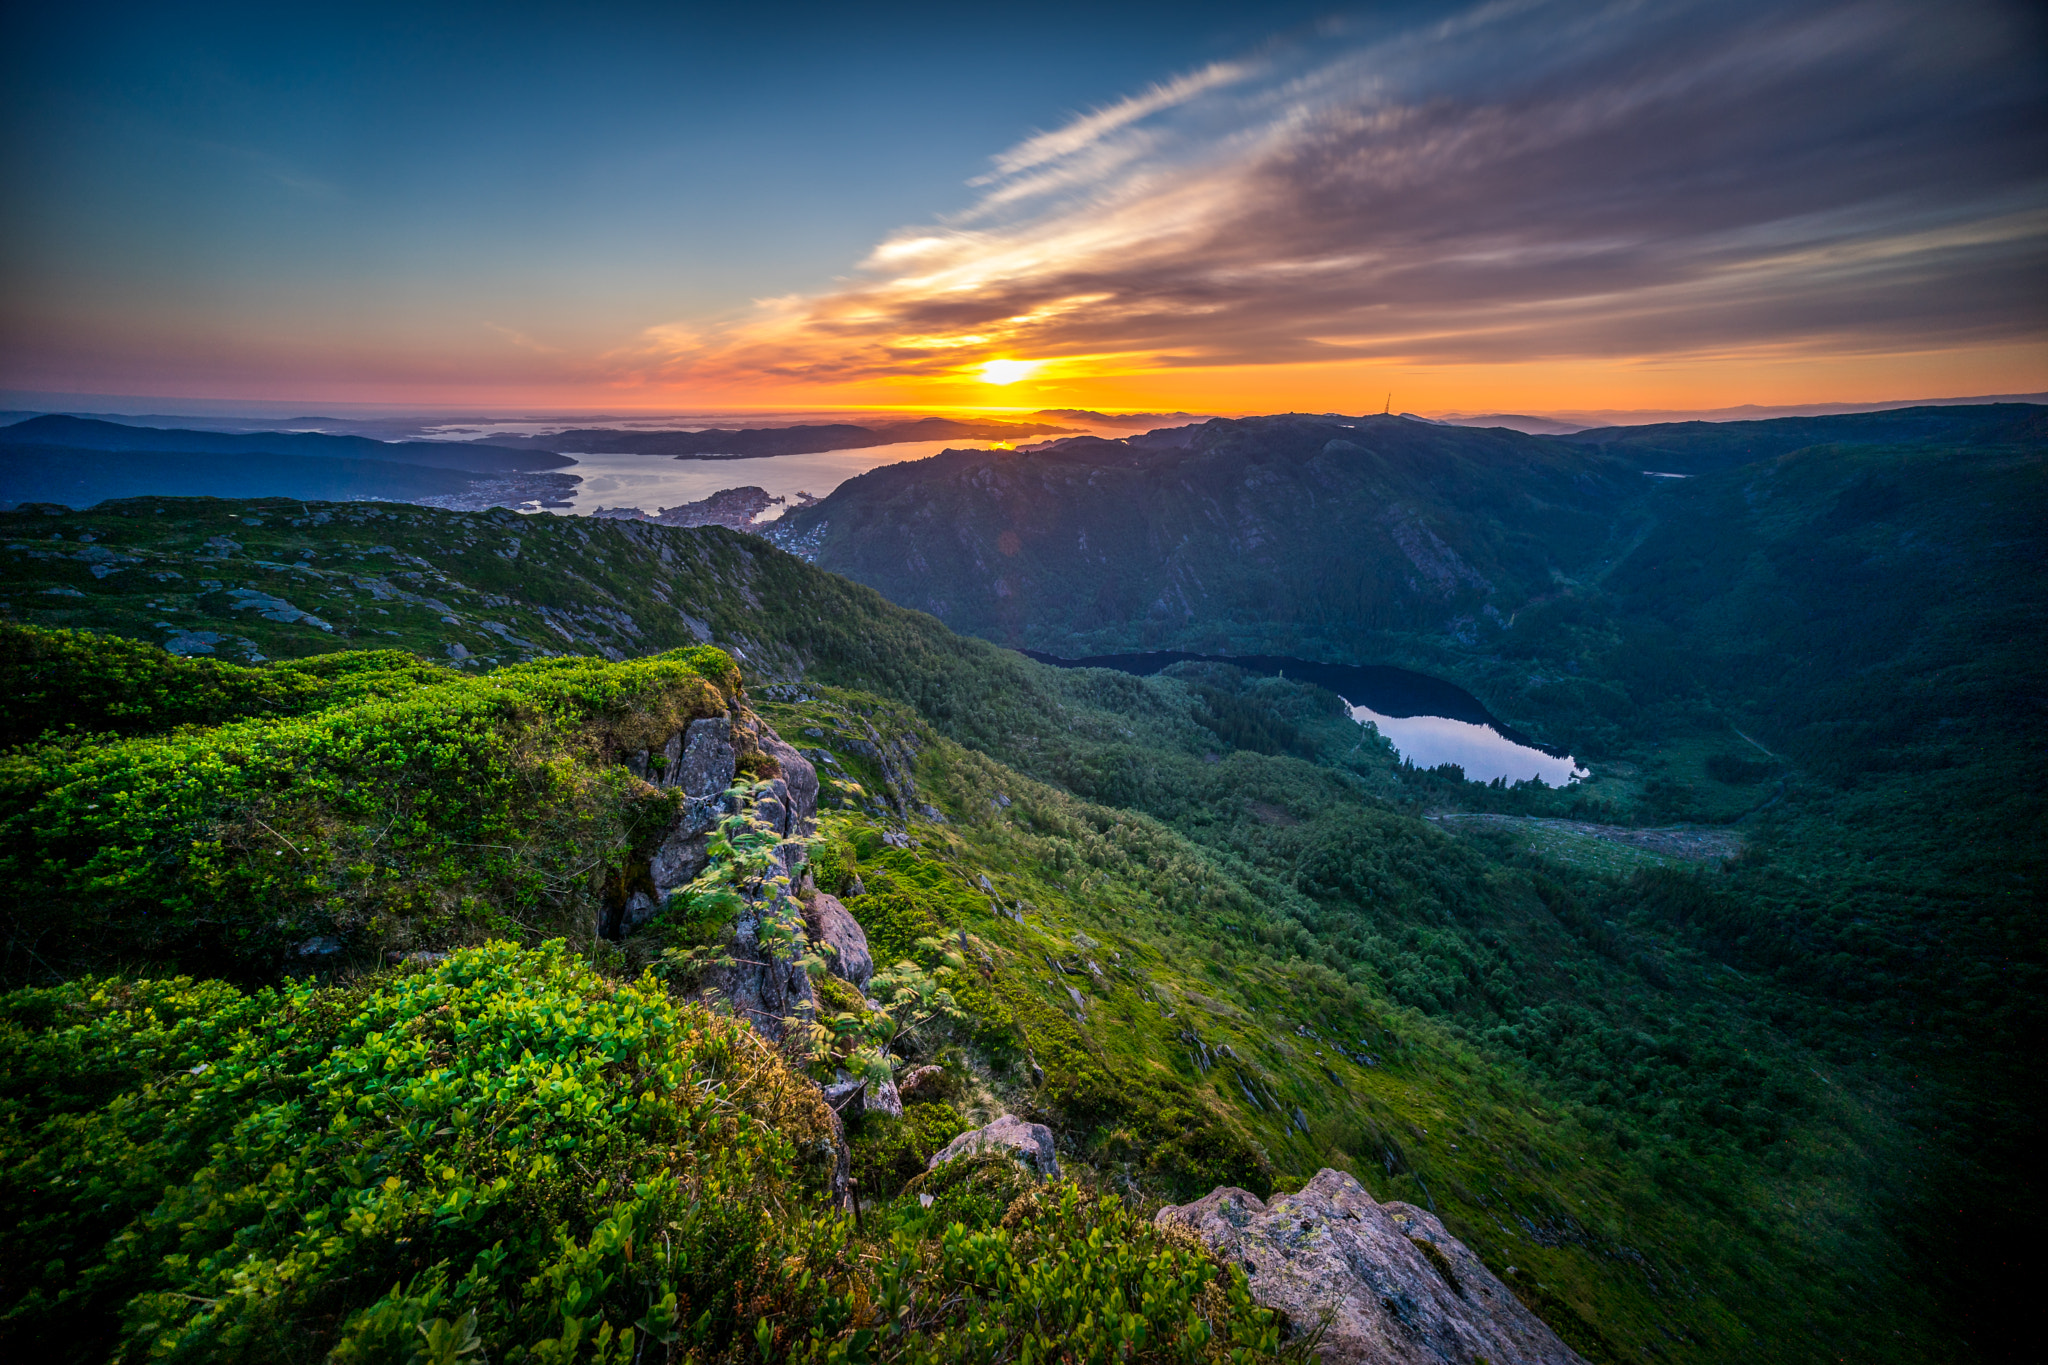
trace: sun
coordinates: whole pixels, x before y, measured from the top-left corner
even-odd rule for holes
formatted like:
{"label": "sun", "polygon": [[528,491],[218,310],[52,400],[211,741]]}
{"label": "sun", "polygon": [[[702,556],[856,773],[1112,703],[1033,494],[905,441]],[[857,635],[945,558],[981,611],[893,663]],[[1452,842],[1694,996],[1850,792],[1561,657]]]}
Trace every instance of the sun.
{"label": "sun", "polygon": [[980,368],[979,375],[981,382],[994,385],[1007,385],[1028,378],[1040,368],[1044,362],[1012,359],[996,359],[985,362]]}

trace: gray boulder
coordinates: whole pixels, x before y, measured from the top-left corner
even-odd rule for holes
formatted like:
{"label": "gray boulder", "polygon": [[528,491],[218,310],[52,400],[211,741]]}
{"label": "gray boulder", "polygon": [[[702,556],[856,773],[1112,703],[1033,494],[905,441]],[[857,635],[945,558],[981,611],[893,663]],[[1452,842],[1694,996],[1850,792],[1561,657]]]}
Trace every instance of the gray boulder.
{"label": "gray boulder", "polygon": [[1051,1131],[1044,1125],[1028,1122],[1006,1113],[987,1126],[957,1136],[930,1159],[927,1170],[934,1170],[953,1159],[988,1152],[1007,1154],[1029,1166],[1043,1177],[1057,1179],[1060,1174]]}
{"label": "gray boulder", "polygon": [[661,775],[663,786],[681,786],[688,796],[698,799],[715,798],[730,786],[736,772],[737,760],[731,737],[731,723],[724,717],[715,717],[693,721],[684,732],[671,738],[664,752],[668,762]]}
{"label": "gray boulder", "polygon": [[1380,1204],[1350,1175],[1326,1167],[1298,1193],[1277,1197],[1270,1206],[1244,1190],[1223,1186],[1195,1203],[1161,1209],[1156,1221],[1188,1224],[1221,1259],[1244,1267],[1254,1302],[1283,1313],[1296,1337],[1327,1322],[1318,1352],[1325,1365],[1546,1365],[1586,1365],[1430,1213],[1402,1203]]}
{"label": "gray boulder", "polygon": [[826,950],[833,974],[863,990],[874,973],[874,963],[863,929],[837,897],[821,892],[814,896],[807,908],[806,917],[814,941]]}
{"label": "gray boulder", "polygon": [[904,1114],[900,1094],[893,1082],[885,1081],[879,1084],[864,1084],[841,1070],[834,1082],[823,1087],[826,1103],[845,1119],[868,1114],[878,1114],[899,1118]]}
{"label": "gray boulder", "polygon": [[906,1100],[916,1099],[921,1096],[928,1099],[937,1097],[945,1086],[946,1076],[943,1066],[927,1064],[911,1069],[901,1079],[898,1086],[900,1096]]}
{"label": "gray boulder", "polygon": [[711,968],[702,978],[698,994],[713,995],[730,1007],[735,1016],[750,1022],[756,1031],[772,1041],[780,1041],[784,1034],[783,1018],[814,1018],[817,998],[808,974],[796,960],[782,960],[760,941],[761,907],[751,907],[733,924],[731,946],[732,966]]}
{"label": "gray boulder", "polygon": [[773,731],[764,726],[759,740],[763,751],[777,762],[785,788],[784,797],[791,822],[787,832],[793,835],[809,834],[814,827],[819,789],[819,780],[814,765],[797,750],[785,742]]}

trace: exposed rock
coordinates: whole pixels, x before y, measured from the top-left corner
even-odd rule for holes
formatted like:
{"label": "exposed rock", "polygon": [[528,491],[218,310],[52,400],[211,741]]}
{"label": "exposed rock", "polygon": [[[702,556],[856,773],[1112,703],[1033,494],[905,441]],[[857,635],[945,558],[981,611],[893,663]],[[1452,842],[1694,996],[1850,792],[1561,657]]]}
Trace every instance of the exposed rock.
{"label": "exposed rock", "polygon": [[329,936],[318,936],[307,940],[297,947],[296,952],[301,957],[318,957],[335,955],[343,952],[343,944],[336,938]]}
{"label": "exposed rock", "polygon": [[691,798],[715,798],[730,786],[736,772],[737,758],[732,741],[731,724],[726,718],[715,717],[693,721],[685,733],[670,740],[666,754],[669,761],[662,775],[663,785],[680,786]]}
{"label": "exposed rock", "polygon": [[780,778],[769,780],[767,793],[756,800],[755,814],[778,834],[787,835],[790,831],[792,820],[787,784]]}
{"label": "exposed rock", "polygon": [[819,892],[807,906],[806,919],[814,940],[825,949],[833,974],[863,990],[874,973],[874,963],[863,929],[841,902],[831,894]]}
{"label": "exposed rock", "polygon": [[708,836],[725,812],[722,803],[715,798],[690,801],[677,821],[663,838],[650,860],[650,874],[657,889],[664,895],[695,878],[708,863]]}
{"label": "exposed rock", "polygon": [[643,890],[633,892],[626,901],[620,918],[619,929],[621,934],[632,933],[653,919],[661,904]]}
{"label": "exposed rock", "polygon": [[1192,1204],[1161,1209],[1157,1222],[1185,1222],[1224,1260],[1244,1267],[1254,1302],[1282,1313],[1297,1337],[1327,1322],[1318,1351],[1325,1365],[1546,1365],[1585,1364],[1430,1213],[1402,1203],[1378,1204],[1352,1176],[1326,1167],[1299,1192],[1265,1203],[1243,1190],[1224,1186]]}
{"label": "exposed rock", "polygon": [[903,1116],[903,1106],[899,1091],[893,1082],[865,1083],[841,1071],[835,1081],[823,1087],[826,1102],[845,1119],[867,1114],[876,1114],[899,1118]]}
{"label": "exposed rock", "polygon": [[701,984],[706,994],[713,992],[740,1018],[750,1021],[760,1035],[779,1042],[785,1032],[781,1021],[786,1017],[808,1018],[816,1013],[816,998],[808,973],[795,960],[782,960],[760,942],[761,909],[753,906],[734,923],[731,953],[735,965],[707,970]]}
{"label": "exposed rock", "polygon": [[865,1097],[866,1112],[879,1113],[899,1118],[903,1117],[903,1105],[898,1087],[892,1081],[883,1081],[879,1085],[870,1087]]}
{"label": "exposed rock", "polygon": [[778,764],[781,780],[786,784],[789,813],[802,828],[793,827],[787,832],[793,834],[809,834],[816,816],[819,781],[814,765],[797,750],[785,742],[772,730],[764,727],[760,739],[762,750]]}
{"label": "exposed rock", "polygon": [[1052,1132],[1044,1125],[1027,1122],[1013,1115],[1005,1114],[986,1126],[957,1136],[930,1159],[927,1169],[934,1170],[949,1161],[985,1151],[1006,1152],[1031,1167],[1042,1177],[1057,1179],[1060,1174]]}

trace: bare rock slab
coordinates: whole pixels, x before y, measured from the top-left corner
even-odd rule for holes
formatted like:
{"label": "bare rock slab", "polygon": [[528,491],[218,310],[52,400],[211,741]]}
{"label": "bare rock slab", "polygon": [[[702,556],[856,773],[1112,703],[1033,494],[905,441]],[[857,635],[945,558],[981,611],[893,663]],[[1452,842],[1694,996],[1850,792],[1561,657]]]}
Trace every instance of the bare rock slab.
{"label": "bare rock slab", "polygon": [[873,975],[874,963],[864,930],[837,897],[819,891],[807,906],[806,918],[813,938],[826,952],[832,974],[863,990]]}
{"label": "bare rock slab", "polygon": [[1221,1187],[1194,1203],[1161,1209],[1156,1221],[1187,1223],[1224,1261],[1244,1267],[1254,1301],[1285,1315],[1292,1335],[1308,1334],[1326,1323],[1318,1352],[1325,1365],[1575,1365],[1586,1365],[1430,1213],[1403,1203],[1380,1204],[1350,1175],[1326,1167],[1298,1193],[1280,1196],[1269,1205],[1240,1188]]}
{"label": "bare rock slab", "polygon": [[1054,1135],[1045,1125],[1028,1122],[1006,1113],[987,1126],[957,1136],[930,1159],[927,1170],[933,1170],[954,1159],[989,1152],[1010,1155],[1028,1165],[1042,1177],[1056,1179],[1061,1174],[1054,1150]]}

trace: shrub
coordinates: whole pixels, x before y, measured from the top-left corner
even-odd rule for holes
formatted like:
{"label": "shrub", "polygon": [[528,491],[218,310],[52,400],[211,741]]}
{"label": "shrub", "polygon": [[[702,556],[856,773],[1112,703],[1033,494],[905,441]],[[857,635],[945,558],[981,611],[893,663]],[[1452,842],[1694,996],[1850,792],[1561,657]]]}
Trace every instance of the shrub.
{"label": "shrub", "polygon": [[302,985],[245,996],[217,983],[88,981],[6,997],[0,1047],[5,1083],[4,1213],[16,1232],[1,1267],[6,1336],[70,1358],[105,1358],[110,1349],[168,1359],[310,1355],[309,1331],[342,1359],[390,1358],[438,1331],[477,1334],[502,1359],[566,1358],[572,1344],[633,1332],[711,1340],[733,1323],[734,1278],[752,1262],[764,1205],[822,1180],[831,1125],[820,1100],[739,1025],[671,1002],[651,980],[615,985],[553,945],[531,952],[501,943],[457,953],[444,964],[347,989]]}
{"label": "shrub", "polygon": [[[0,1248],[0,1350],[22,1359],[256,1359],[569,1361],[642,1359],[649,1342],[708,1360],[944,1360],[1000,1347],[1016,1359],[1208,1359],[1268,1341],[1272,1325],[1204,1255],[1172,1243],[1115,1202],[1088,1203],[1070,1186],[995,1229],[931,1222],[927,1236],[898,1233],[876,1255],[827,1196],[834,1130],[823,1101],[744,1025],[668,999],[651,977],[626,985],[604,979],[555,942],[534,951],[499,942],[348,987],[297,985],[247,994],[217,982],[88,980],[0,997],[0,1212],[14,1232]],[[988,1225],[1012,1205],[980,1181]]]}
{"label": "shrub", "polygon": [[556,658],[472,678],[401,656],[340,655],[268,671],[318,676],[329,703],[308,711],[99,743],[47,743],[0,756],[0,872],[16,893],[4,922],[12,955],[64,965],[140,955],[232,972],[267,973],[311,936],[338,936],[371,961],[379,950],[477,941],[494,934],[593,931],[592,874],[625,861],[636,842],[667,821],[678,795],[636,782],[617,760],[663,739],[695,717],[725,713],[738,676],[720,651],[693,649],[626,663]]}

